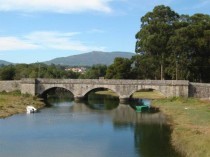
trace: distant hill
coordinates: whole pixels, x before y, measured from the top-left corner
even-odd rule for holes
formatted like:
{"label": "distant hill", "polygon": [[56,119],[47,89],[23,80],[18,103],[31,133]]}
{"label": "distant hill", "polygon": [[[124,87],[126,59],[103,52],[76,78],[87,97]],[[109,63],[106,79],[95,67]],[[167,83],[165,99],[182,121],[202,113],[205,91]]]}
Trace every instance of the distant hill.
{"label": "distant hill", "polygon": [[104,52],[94,51],[92,52],[86,53],[70,56],[66,57],[56,58],[52,60],[44,62],[46,64],[51,65],[49,64],[54,64],[58,65],[58,64],[62,65],[75,66],[91,66],[95,64],[102,64],[109,65],[113,63],[115,57],[131,58],[134,54],[135,55],[134,53],[124,52]]}
{"label": "distant hill", "polygon": [[13,64],[13,63],[2,60],[0,60],[0,67],[2,65],[6,65]]}

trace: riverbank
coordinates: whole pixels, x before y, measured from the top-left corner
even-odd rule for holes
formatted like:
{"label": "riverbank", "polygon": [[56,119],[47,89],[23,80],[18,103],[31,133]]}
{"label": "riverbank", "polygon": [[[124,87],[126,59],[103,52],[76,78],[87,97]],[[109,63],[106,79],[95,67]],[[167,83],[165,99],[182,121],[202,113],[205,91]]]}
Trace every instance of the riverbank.
{"label": "riverbank", "polygon": [[184,156],[189,157],[209,157],[210,155],[210,102],[208,101],[201,100],[192,98],[169,98],[171,99],[166,99],[154,100],[152,104],[153,105],[160,108],[160,110],[168,116],[169,120],[170,123],[173,128],[173,131],[171,136],[172,140],[172,144],[178,152],[182,153]]}
{"label": "riverbank", "polygon": [[[141,92],[137,92],[133,94],[133,98],[141,98],[154,99],[152,102],[152,106],[158,107],[164,114],[166,114],[169,120],[168,121],[172,128],[171,142],[175,149],[186,157],[210,157],[210,101],[205,100],[201,100],[193,98],[164,98],[159,92],[153,91],[143,91]],[[118,96],[111,91],[101,91],[97,94],[109,94],[114,96]]]}
{"label": "riverbank", "polygon": [[[143,98],[148,99],[160,99],[165,98],[164,95],[163,96],[160,92],[156,91],[148,91],[144,90],[146,91],[135,92],[132,96],[132,98],[140,98],[145,99]],[[117,97],[119,96],[114,92],[110,90],[106,90],[104,91],[97,91],[96,94],[105,95],[109,95]]]}
{"label": "riverbank", "polygon": [[37,98],[29,95],[21,95],[19,91],[14,91],[16,92],[5,93],[7,92],[1,92],[0,95],[0,118],[5,118],[12,115],[20,113],[22,113],[26,112],[26,107],[27,105],[31,105],[38,109],[43,107],[44,105],[44,103],[40,101],[41,100]]}

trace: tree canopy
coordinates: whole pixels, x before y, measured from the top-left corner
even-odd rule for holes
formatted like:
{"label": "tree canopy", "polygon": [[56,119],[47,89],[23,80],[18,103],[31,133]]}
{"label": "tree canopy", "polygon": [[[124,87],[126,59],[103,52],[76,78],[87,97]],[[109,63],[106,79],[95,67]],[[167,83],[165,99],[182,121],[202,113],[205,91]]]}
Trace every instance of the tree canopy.
{"label": "tree canopy", "polygon": [[104,77],[106,74],[107,67],[106,65],[102,65],[98,64],[100,65],[94,65],[87,70],[84,74],[80,75],[80,78],[85,79],[98,79],[100,77]]}
{"label": "tree canopy", "polygon": [[35,63],[37,64],[20,64],[4,66],[0,67],[0,80],[19,80],[22,78],[62,78],[77,78],[79,77],[79,73],[76,73],[72,71],[67,71],[66,72],[65,67],[57,65],[50,65],[50,66],[43,64]]}
{"label": "tree canopy", "polygon": [[[156,73],[156,75],[151,78],[151,75],[145,76],[155,80],[155,76],[158,79],[187,79],[193,81],[205,82],[210,81],[210,74],[206,71],[210,71],[210,16],[203,14],[196,14],[191,16],[187,15],[180,15],[167,6],[161,5],[155,7],[152,12],[147,12],[141,19],[141,27],[136,36],[137,41],[136,44],[136,53],[141,54],[140,59],[142,64],[144,62],[150,62],[152,58],[156,62],[150,66],[151,70],[155,63],[157,67],[149,72]],[[148,57],[145,61],[145,54]],[[158,70],[160,74],[158,76],[157,73]]]}
{"label": "tree canopy", "polygon": [[115,57],[114,63],[109,66],[106,72],[106,74],[105,78],[110,79],[129,79],[130,77],[131,67],[132,61],[126,58],[117,57],[116,59]]}

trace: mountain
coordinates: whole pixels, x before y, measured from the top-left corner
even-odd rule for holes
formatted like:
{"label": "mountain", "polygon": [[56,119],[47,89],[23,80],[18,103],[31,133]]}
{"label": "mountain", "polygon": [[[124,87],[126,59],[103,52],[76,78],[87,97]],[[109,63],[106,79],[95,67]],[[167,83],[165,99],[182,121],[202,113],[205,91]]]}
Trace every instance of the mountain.
{"label": "mountain", "polygon": [[91,66],[95,64],[103,64],[108,65],[112,64],[115,58],[117,57],[130,58],[134,55],[135,55],[134,53],[124,52],[106,52],[95,51],[87,53],[86,53],[70,56],[66,57],[56,58],[52,60],[44,62],[46,64],[51,65],[49,64],[54,64],[58,65],[58,64],[62,65],[77,66]]}
{"label": "mountain", "polygon": [[0,60],[0,65],[5,65],[14,64],[3,60]]}

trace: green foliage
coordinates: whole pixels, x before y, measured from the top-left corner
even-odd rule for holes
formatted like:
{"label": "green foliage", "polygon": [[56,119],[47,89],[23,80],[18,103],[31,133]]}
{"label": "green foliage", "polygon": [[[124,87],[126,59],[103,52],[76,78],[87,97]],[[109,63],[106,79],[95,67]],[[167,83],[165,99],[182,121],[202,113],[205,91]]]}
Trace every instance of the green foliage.
{"label": "green foliage", "polygon": [[132,76],[130,76],[131,72],[131,64],[132,64],[131,60],[127,59],[128,58],[123,58],[117,57],[116,59],[115,57],[114,63],[110,65],[107,69],[105,78],[110,79],[128,79]]}
{"label": "green foliage", "polygon": [[164,79],[164,75],[165,59],[168,55],[168,52],[166,48],[170,37],[174,30],[173,27],[173,23],[175,23],[178,19],[179,15],[170,9],[170,8],[163,5],[159,5],[161,6],[156,6],[153,10],[153,12],[148,12],[146,15],[141,18],[142,26],[141,24],[141,29],[136,35],[137,42],[136,43],[136,52],[139,53],[145,52],[153,56],[158,60],[162,70],[161,75],[161,79]]}
{"label": "green foliage", "polygon": [[44,64],[39,63],[41,64],[35,63],[37,64],[19,64],[6,66],[0,67],[0,80],[19,80],[22,78],[39,78],[37,77],[44,78],[78,78],[80,74],[72,71],[67,71],[66,72],[65,67],[58,65],[53,65],[53,64],[49,66]]}
{"label": "green foliage", "polygon": [[[143,75],[147,73],[146,71],[141,74],[142,77],[150,79],[186,79],[191,81],[202,82],[208,82],[210,79],[210,73],[206,72],[210,70],[210,16],[202,14],[196,14],[191,16],[187,15],[180,15],[170,9],[169,7],[161,5],[154,8],[152,12],[145,13],[147,14],[141,18],[141,22],[142,22],[140,31],[136,35],[137,42],[136,43],[136,53],[139,53],[143,55],[148,55],[145,57],[141,57],[141,63],[151,63],[152,58],[156,62],[148,67],[151,71],[150,73],[155,73],[155,76],[147,75]],[[155,63],[156,67],[153,69]],[[157,71],[159,74],[158,76]]]}
{"label": "green foliage", "polygon": [[15,70],[14,66],[10,65],[11,66],[5,66],[1,68],[0,73],[0,79],[3,80],[13,80],[15,76]]}
{"label": "green foliage", "polygon": [[19,90],[15,90],[17,91],[8,92],[4,91],[0,92],[0,95],[6,95],[19,96],[21,95],[21,91]]}
{"label": "green foliage", "polygon": [[133,56],[131,60],[132,62],[132,69],[131,71],[132,79],[149,79],[160,78],[159,71],[160,71],[160,67],[155,57],[150,56],[146,54],[144,55],[139,55]]}
{"label": "green foliage", "polygon": [[106,74],[107,67],[106,65],[102,65],[98,64],[99,65],[94,65],[85,72],[84,75],[80,75],[80,78],[85,79],[98,79],[100,77],[104,77]]}

